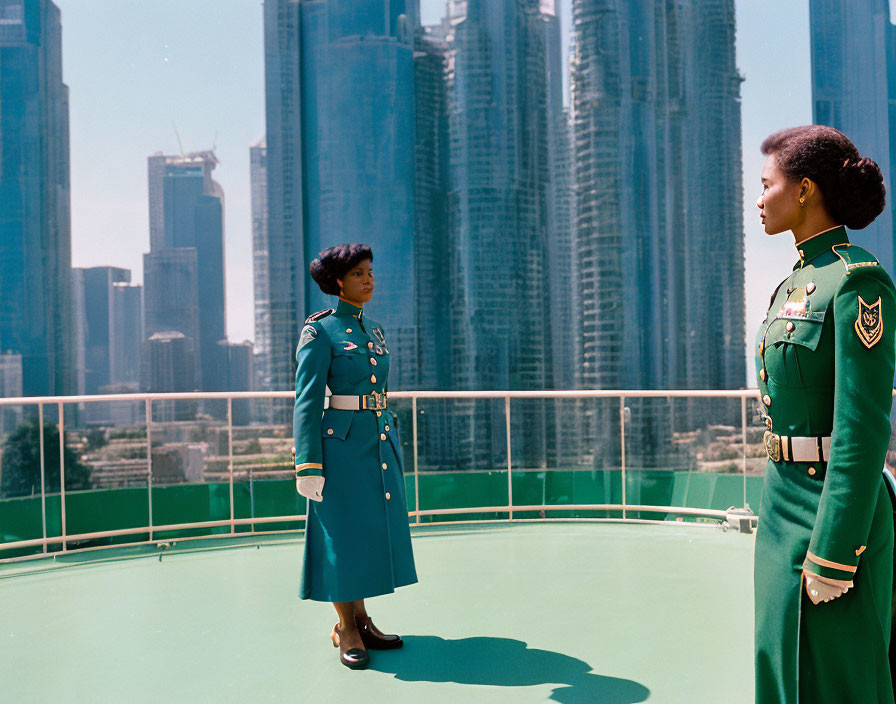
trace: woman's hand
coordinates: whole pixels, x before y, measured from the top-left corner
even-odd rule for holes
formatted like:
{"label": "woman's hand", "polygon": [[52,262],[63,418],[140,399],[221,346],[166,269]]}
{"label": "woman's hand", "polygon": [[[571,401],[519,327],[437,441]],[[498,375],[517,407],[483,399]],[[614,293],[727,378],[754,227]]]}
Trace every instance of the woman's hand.
{"label": "woman's hand", "polygon": [[322,502],[322,493],[325,481],[324,477],[318,476],[305,476],[296,478],[296,489],[299,494],[313,501]]}
{"label": "woman's hand", "polygon": [[830,580],[813,575],[808,574],[804,572],[806,591],[812,603],[817,605],[822,602],[828,602],[841,596],[854,586],[852,581],[845,584],[835,580]]}

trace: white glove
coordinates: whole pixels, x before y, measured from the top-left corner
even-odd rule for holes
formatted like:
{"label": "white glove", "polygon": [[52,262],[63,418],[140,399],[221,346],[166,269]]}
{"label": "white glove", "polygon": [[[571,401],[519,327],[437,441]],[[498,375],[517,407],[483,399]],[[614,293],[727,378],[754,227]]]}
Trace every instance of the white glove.
{"label": "white glove", "polygon": [[325,481],[323,476],[310,476],[296,477],[296,489],[299,494],[313,501],[322,502],[322,493]]}
{"label": "white glove", "polygon": [[804,573],[806,583],[805,587],[808,595],[813,604],[818,604],[821,602],[828,602],[841,596],[854,586],[851,581],[844,586],[816,576],[809,575]]}

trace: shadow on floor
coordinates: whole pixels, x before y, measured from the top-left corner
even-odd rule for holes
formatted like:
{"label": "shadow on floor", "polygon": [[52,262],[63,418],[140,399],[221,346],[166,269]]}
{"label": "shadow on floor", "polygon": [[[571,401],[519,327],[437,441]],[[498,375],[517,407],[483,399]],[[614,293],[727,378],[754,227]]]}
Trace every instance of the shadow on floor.
{"label": "shadow on floor", "polygon": [[587,662],[556,652],[529,648],[525,642],[506,638],[476,637],[448,640],[435,636],[402,636],[406,646],[401,650],[372,652],[371,669],[394,674],[397,679],[405,681],[453,682],[461,684],[518,687],[546,684],[566,685],[554,689],[549,700],[565,704],[591,703],[612,704],[635,704],[648,698],[650,690],[635,681],[595,674]]}

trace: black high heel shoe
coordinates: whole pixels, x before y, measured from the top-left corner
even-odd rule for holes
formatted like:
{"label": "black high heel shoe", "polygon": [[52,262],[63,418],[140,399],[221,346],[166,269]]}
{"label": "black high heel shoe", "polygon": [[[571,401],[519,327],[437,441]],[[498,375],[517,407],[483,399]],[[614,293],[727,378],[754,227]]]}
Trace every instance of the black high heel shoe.
{"label": "black high heel shoe", "polygon": [[383,650],[394,649],[403,647],[403,641],[399,635],[382,633],[373,623],[371,617],[368,616],[360,618],[356,617],[355,621],[363,642],[367,649],[372,649]]}
{"label": "black high heel shoe", "polygon": [[370,657],[365,649],[355,648],[346,649],[341,646],[341,641],[338,622],[334,627],[331,637],[334,646],[340,649],[340,662],[345,666],[353,670],[366,669],[370,663]]}

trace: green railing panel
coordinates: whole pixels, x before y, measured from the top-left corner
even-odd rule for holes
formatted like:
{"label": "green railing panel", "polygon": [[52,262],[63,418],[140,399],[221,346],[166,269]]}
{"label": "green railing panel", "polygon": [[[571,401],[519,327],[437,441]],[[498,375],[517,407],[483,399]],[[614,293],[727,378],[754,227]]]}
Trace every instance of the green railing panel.
{"label": "green railing panel", "polygon": [[[152,492],[154,526],[230,519],[230,483],[183,484],[153,487]],[[157,538],[169,538],[204,535],[230,532],[230,526],[222,526],[178,531],[158,531],[153,535]]]}
{"label": "green railing panel", "polygon": [[[251,518],[296,515],[304,515],[306,511],[306,499],[296,492],[294,478],[283,480],[269,480],[235,483],[234,492],[235,518]],[[300,530],[304,528],[304,521],[292,521],[254,524],[236,527],[237,532],[258,531]]]}
{"label": "green railing panel", "polygon": [[[649,470],[633,470],[627,473],[627,504],[634,504],[722,510],[743,504],[744,480],[743,475]],[[514,505],[621,504],[622,498],[620,470],[550,470],[512,472]],[[148,519],[148,491],[139,487],[71,492],[66,495],[67,535],[144,527]],[[419,474],[420,507],[424,510],[508,505],[507,471],[497,470],[488,472],[432,472]],[[153,526],[230,520],[230,484],[223,482],[158,486],[152,488]],[[233,487],[234,515],[237,519],[305,514],[305,500],[296,493],[293,479],[250,482],[236,482]],[[0,500],[0,541],[9,542],[42,538],[40,496]],[[61,515],[59,494],[46,496],[47,537],[61,536]],[[175,539],[181,537],[230,533],[230,525],[173,531],[154,531],[153,538]],[[420,517],[421,522],[500,519],[509,516],[507,511]],[[303,529],[301,521],[236,525],[236,533]],[[146,532],[69,544],[69,548],[129,543],[148,539]],[[747,503],[758,511],[763,479],[760,475],[747,477]],[[621,517],[621,511],[552,511],[550,517]],[[0,559],[43,552],[41,546],[0,551]],[[408,509],[414,511],[414,476],[404,476]],[[629,518],[673,519],[675,514],[626,512]],[[514,511],[515,518],[540,517],[542,511],[526,512]],[[50,545],[48,551],[61,550],[61,545]]]}

